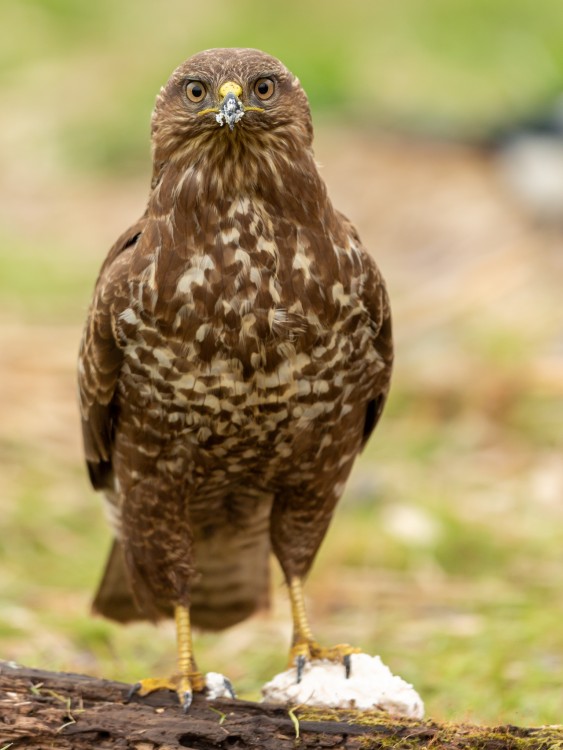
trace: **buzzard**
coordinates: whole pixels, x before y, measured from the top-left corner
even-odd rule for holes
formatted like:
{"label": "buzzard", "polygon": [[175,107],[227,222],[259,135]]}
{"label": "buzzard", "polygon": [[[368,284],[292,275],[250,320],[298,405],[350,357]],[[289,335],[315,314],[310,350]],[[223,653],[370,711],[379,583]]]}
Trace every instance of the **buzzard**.
{"label": "buzzard", "polygon": [[204,684],[193,655],[191,625],[217,630],[233,625],[268,603],[270,551],[278,559],[288,586],[294,629],[289,662],[297,667],[298,680],[306,660],[326,658],[350,664],[351,645],[324,648],[315,641],[304,608],[302,587],[354,462],[379,419],[388,393],[392,359],[390,310],[384,281],[352,224],[332,206],[314,160],[309,102],[297,78],[278,60],[256,49],[211,49],[194,55],[177,68],[158,96],[152,119],[153,174],[147,205],[142,217],[118,238],[102,266],[82,338],[79,359],[79,393],[85,455],[92,485],[104,494],[115,537],[93,610],[119,621],[175,616],[178,642],[178,674],[166,681],[143,680],[137,688],[143,693],[164,686],[175,688],[185,709]]}

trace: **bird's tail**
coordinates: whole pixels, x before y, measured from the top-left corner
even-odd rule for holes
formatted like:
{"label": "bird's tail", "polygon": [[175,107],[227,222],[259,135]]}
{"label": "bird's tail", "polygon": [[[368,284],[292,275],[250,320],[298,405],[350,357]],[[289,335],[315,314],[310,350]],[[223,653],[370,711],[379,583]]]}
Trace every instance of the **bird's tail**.
{"label": "bird's tail", "polygon": [[[119,541],[114,539],[99,586],[92,604],[92,612],[123,623],[139,620],[154,619],[153,613],[149,614],[145,613],[138,607],[132,592],[122,547]],[[158,614],[163,617],[172,616],[171,606],[167,611],[157,610]]]}
{"label": "bird's tail", "polygon": [[269,566],[270,546],[268,531],[255,535],[223,529],[209,538],[196,542],[195,547],[196,568],[200,576],[194,583],[191,593],[191,617],[194,625],[211,630],[218,630],[234,625],[248,617],[256,611],[268,607],[270,598],[270,573]]}
{"label": "bird's tail", "polygon": [[[252,537],[231,531],[217,532],[210,537],[195,543],[195,556],[198,575],[191,589],[191,624],[204,629],[215,630],[224,629],[245,619],[254,612],[268,606],[270,585],[269,568],[270,545],[267,532]],[[153,612],[145,613],[138,607],[130,585],[121,544],[114,540],[92,607],[94,612],[123,623],[139,620],[171,617],[173,613],[173,603],[154,601]]]}

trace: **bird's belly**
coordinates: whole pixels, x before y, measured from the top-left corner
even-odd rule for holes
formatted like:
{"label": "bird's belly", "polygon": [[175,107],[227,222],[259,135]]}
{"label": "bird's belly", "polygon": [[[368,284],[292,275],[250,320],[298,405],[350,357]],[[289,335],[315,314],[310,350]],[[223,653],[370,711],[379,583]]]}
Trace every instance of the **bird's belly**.
{"label": "bird's belly", "polygon": [[307,350],[299,350],[286,342],[271,343],[286,352],[270,370],[260,366],[248,372],[228,351],[218,352],[208,363],[180,360],[167,344],[152,349],[150,358],[143,362],[138,350],[130,348],[122,372],[121,426],[133,448],[136,443],[168,472],[206,476],[208,491],[212,474],[218,486],[248,475],[267,485],[290,464],[313,462],[324,446],[332,442],[341,422],[365,396],[364,391],[381,364],[370,342],[363,336],[351,336],[332,330]]}

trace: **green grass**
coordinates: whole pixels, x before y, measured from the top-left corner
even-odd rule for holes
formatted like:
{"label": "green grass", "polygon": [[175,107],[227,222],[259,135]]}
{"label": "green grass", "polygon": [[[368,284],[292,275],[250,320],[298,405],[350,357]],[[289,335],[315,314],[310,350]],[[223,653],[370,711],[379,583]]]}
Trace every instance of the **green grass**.
{"label": "green grass", "polygon": [[0,310],[8,311],[28,321],[41,319],[45,321],[60,322],[77,319],[85,314],[86,303],[93,289],[99,262],[94,258],[87,258],[73,249],[52,245],[50,241],[37,240],[35,245],[14,236],[5,235],[0,238],[1,248],[0,254]]}

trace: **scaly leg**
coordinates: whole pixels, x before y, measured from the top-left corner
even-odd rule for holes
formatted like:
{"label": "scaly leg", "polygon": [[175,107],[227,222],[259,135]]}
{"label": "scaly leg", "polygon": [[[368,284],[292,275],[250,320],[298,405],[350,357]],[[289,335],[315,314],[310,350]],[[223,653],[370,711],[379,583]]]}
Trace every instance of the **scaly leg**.
{"label": "scaly leg", "polygon": [[143,696],[160,689],[167,689],[174,690],[177,694],[184,711],[188,710],[191,705],[194,691],[202,692],[205,688],[205,681],[202,673],[198,671],[193,654],[190,620],[189,607],[178,604],[175,608],[175,617],[177,637],[178,667],[178,673],[167,679],[151,678],[141,680],[133,688],[130,695],[137,694]]}
{"label": "scaly leg", "polygon": [[320,646],[314,639],[305,609],[302,580],[298,577],[293,577],[289,584],[289,593],[291,605],[293,624],[293,635],[292,646],[290,650],[289,667],[297,667],[297,682],[300,682],[306,662],[315,659],[325,659],[337,662],[343,662],[347,679],[350,675],[351,654],[360,653],[361,649],[353,647],[348,644],[339,644],[330,648]]}
{"label": "scaly leg", "polygon": [[184,711],[187,711],[192,701],[193,691],[203,691],[205,687],[205,680],[202,673],[198,671],[193,654],[193,649],[189,608],[178,604],[175,609],[175,616],[177,635],[179,678],[176,690]]}

